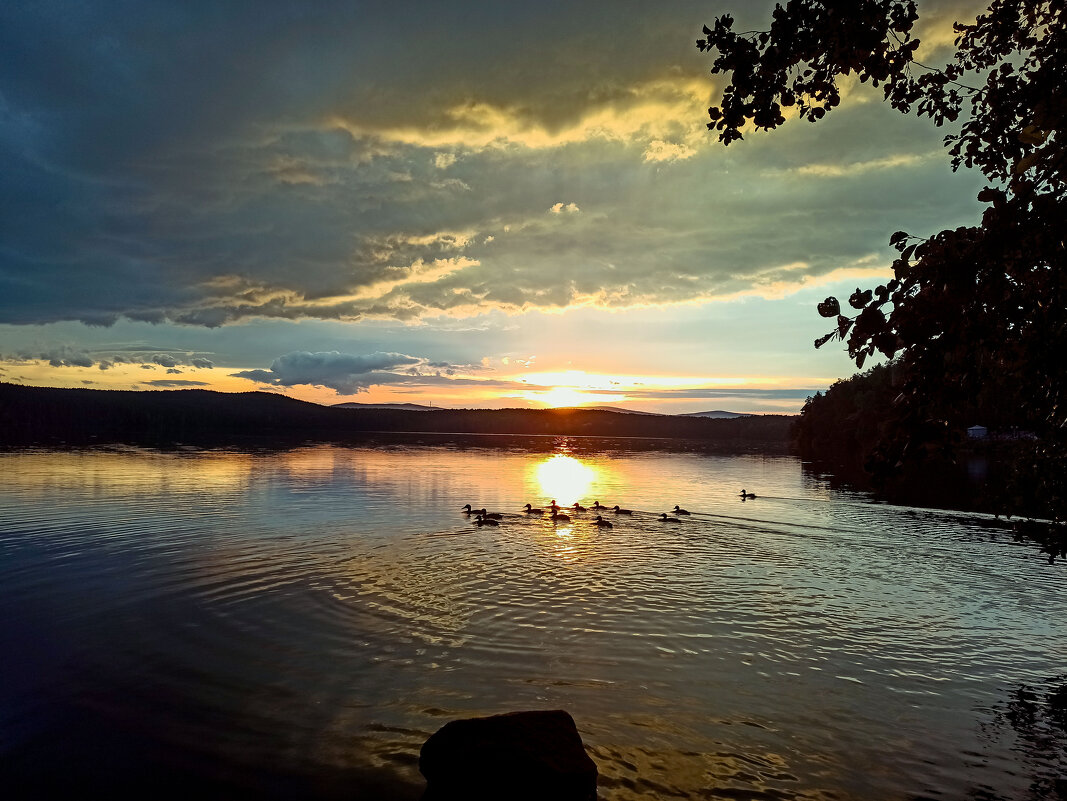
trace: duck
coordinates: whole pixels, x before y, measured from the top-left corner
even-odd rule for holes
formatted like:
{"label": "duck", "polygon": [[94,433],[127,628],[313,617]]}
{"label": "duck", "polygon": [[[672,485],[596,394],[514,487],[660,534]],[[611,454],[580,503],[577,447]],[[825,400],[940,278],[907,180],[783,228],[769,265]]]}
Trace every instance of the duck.
{"label": "duck", "polygon": [[572,507],[575,512],[584,512],[589,510],[585,507],[581,506],[578,502],[575,502]]}
{"label": "duck", "polygon": [[609,529],[613,527],[612,523],[603,519],[600,515],[597,515],[594,525],[601,528],[607,528]]}
{"label": "duck", "polygon": [[572,521],[568,515],[554,511],[550,516],[552,521],[555,523],[564,523]]}
{"label": "duck", "polygon": [[524,508],[525,513],[529,515],[539,516],[543,515],[543,509],[536,509],[531,506],[531,504],[527,503]]}
{"label": "duck", "polygon": [[618,505],[612,507],[615,514],[632,515],[633,511],[632,510],[620,508]]}
{"label": "duck", "polygon": [[676,517],[670,517],[665,513],[661,513],[659,520],[660,522],[681,523],[680,519]]}
{"label": "duck", "polygon": [[486,508],[478,509],[473,509],[469,503],[464,506],[462,510],[465,514],[472,515],[479,515],[477,514],[486,515]]}
{"label": "duck", "polygon": [[608,507],[601,505],[598,500],[597,500],[593,502],[592,507],[594,510],[607,509]]}
{"label": "duck", "polygon": [[743,500],[747,498],[757,498],[757,495],[754,493],[749,493],[743,488],[739,495]]}
{"label": "duck", "polygon": [[689,511],[681,508],[676,504],[673,510],[674,514],[681,515],[692,515]]}
{"label": "duck", "polygon": [[556,502],[553,498],[548,506],[548,507],[553,513],[557,512],[561,508]]}
{"label": "duck", "polygon": [[495,519],[487,518],[478,515],[473,523],[478,526],[483,526],[487,525],[492,526],[499,526],[499,521]]}
{"label": "duck", "polygon": [[480,516],[488,520],[492,520],[499,521],[503,519],[503,515],[500,513],[485,513]]}

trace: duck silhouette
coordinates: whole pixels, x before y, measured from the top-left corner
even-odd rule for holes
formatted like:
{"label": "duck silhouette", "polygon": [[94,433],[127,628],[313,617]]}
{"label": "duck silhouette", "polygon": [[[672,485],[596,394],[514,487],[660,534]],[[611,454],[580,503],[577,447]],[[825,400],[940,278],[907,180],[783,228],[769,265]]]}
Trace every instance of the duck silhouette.
{"label": "duck silhouette", "polygon": [[525,513],[529,515],[538,516],[543,516],[543,509],[536,509],[531,506],[531,504],[527,503],[524,508]]}
{"label": "duck silhouette", "polygon": [[757,498],[757,495],[754,493],[749,493],[743,488],[739,496],[744,500],[750,498]]}
{"label": "duck silhouette", "polygon": [[499,521],[495,519],[485,518],[479,515],[476,518],[474,522],[476,526],[499,526]]}
{"label": "duck silhouette", "polygon": [[553,512],[550,516],[551,520],[555,523],[563,523],[570,522],[571,518],[567,515],[562,513],[557,512]]}
{"label": "duck silhouette", "polygon": [[612,523],[603,519],[600,515],[597,515],[594,525],[601,528],[607,528],[609,529],[613,527]]}
{"label": "duck silhouette", "polygon": [[478,509],[473,509],[469,503],[463,507],[462,511],[469,515],[475,515],[480,514],[485,515],[486,511],[486,508]]}
{"label": "duck silhouette", "polygon": [[676,517],[668,517],[666,513],[661,513],[659,520],[661,522],[681,523],[680,519]]}
{"label": "duck silhouette", "polygon": [[620,508],[618,505],[612,507],[615,514],[630,515],[634,514],[632,510]]}
{"label": "duck silhouette", "polygon": [[681,515],[691,515],[691,512],[681,508],[676,504],[673,510],[674,514]]}
{"label": "duck silhouette", "polygon": [[585,507],[581,506],[578,502],[575,502],[572,507],[575,512],[582,512],[589,510]]}

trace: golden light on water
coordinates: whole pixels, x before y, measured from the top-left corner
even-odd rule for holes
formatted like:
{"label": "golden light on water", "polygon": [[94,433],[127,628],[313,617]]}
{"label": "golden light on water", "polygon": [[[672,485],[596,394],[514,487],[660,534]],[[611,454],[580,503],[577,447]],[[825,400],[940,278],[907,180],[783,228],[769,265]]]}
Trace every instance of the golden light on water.
{"label": "golden light on water", "polygon": [[589,489],[597,475],[595,469],[575,458],[564,454],[556,454],[536,466],[536,478],[542,492],[547,499],[554,499],[562,506],[567,506],[588,496]]}

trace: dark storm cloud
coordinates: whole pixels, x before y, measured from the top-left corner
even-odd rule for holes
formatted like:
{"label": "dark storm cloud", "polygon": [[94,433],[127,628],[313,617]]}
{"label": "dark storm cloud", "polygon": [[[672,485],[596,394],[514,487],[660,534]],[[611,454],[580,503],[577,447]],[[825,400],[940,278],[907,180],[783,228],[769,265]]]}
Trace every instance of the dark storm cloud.
{"label": "dark storm cloud", "polygon": [[447,365],[443,363],[432,363],[417,357],[396,353],[381,352],[363,355],[334,352],[293,352],[275,359],[269,370],[257,369],[236,372],[230,375],[274,387],[290,387],[300,385],[322,386],[334,389],[339,394],[354,394],[365,391],[372,386],[439,386],[524,390],[532,389],[529,384],[488,378],[454,378],[456,371],[461,369],[466,373],[477,372],[481,369],[473,365]]}
{"label": "dark storm cloud", "polygon": [[[803,126],[726,152],[709,142],[702,116],[714,86],[692,41],[717,8],[702,2],[471,3],[424,24],[425,4],[127,2],[84,4],[4,3],[0,14],[0,323],[39,323],[74,319],[102,327],[122,319],[215,327],[249,318],[392,319],[588,304],[622,307],[729,295],[817,277],[881,249],[886,231],[909,224],[922,233],[931,219],[963,220],[974,211],[938,174],[904,168],[825,174],[796,171],[812,159],[840,165],[843,140],[855,164],[901,149],[937,150],[939,136],[902,136],[892,113],[842,110],[814,138]],[[748,4],[745,13],[762,20],[767,8]],[[803,272],[773,272],[802,261]]]}
{"label": "dark storm cloud", "polygon": [[71,366],[84,367],[91,367],[93,364],[93,360],[86,352],[76,350],[68,346],[62,346],[39,354],[39,358],[48,362],[51,367],[67,367]]}
{"label": "dark storm cloud", "polygon": [[138,348],[81,348],[68,344],[53,344],[41,349],[24,348],[16,353],[0,354],[0,361],[19,363],[34,361],[46,362],[50,367],[76,367],[89,368],[95,366],[101,370],[107,370],[118,364],[130,364],[139,365],[146,369],[153,369],[157,366],[167,368],[169,373],[182,372],[179,367],[209,368],[214,366],[212,361],[203,356],[177,350],[170,352],[153,352]]}
{"label": "dark storm cloud", "polygon": [[172,379],[160,379],[141,382],[144,385],[161,388],[184,388],[191,387],[208,386],[208,382],[203,382],[190,380]]}
{"label": "dark storm cloud", "polygon": [[367,355],[356,355],[337,352],[322,352],[314,353],[303,351],[286,354],[275,359],[269,370],[253,370],[237,372],[234,376],[276,386],[312,385],[333,388],[339,393],[348,394],[359,392],[376,383],[376,371],[386,370],[419,363],[420,359],[402,354],[381,352]]}

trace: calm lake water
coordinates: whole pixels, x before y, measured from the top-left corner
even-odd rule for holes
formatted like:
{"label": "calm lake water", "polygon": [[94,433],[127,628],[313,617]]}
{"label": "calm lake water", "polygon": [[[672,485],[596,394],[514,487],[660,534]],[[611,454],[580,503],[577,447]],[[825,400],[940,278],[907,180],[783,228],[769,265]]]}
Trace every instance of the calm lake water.
{"label": "calm lake water", "polygon": [[[576,440],[542,441],[538,447],[490,447],[493,438],[471,438],[470,446],[314,447],[278,452],[124,450],[0,453],[0,768],[5,798],[134,789],[154,798],[419,798],[418,751],[426,737],[450,719],[522,709],[564,708],[572,714],[599,770],[601,799],[722,798],[814,799],[1039,798],[1064,771],[1062,731],[1010,703],[1023,684],[1041,696],[1067,665],[1065,573],[984,517],[874,503],[865,496],[834,490],[792,458],[627,451]],[[552,501],[621,504],[636,511],[599,532],[586,512],[558,525],[520,513],[523,503],[544,506]],[[459,509],[466,502],[506,514],[499,528],[477,528]],[[654,519],[677,503],[694,513],[675,524]],[[741,502],[742,486],[760,497]]]}

